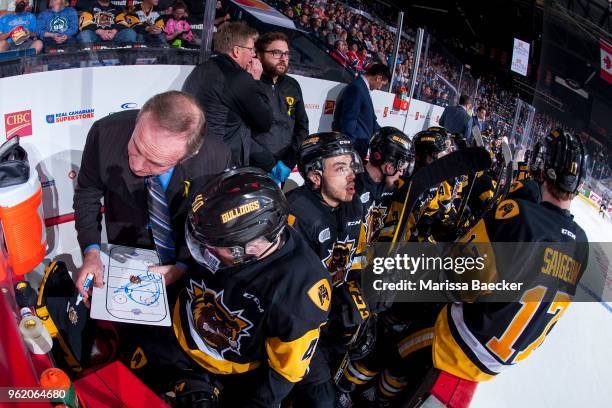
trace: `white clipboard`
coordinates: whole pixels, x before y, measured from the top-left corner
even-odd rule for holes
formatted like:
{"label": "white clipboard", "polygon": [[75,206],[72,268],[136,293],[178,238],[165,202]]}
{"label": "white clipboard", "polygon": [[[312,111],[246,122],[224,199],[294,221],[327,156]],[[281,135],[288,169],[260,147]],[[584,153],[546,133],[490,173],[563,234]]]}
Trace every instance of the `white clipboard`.
{"label": "white clipboard", "polygon": [[104,284],[102,288],[93,287],[90,316],[95,319],[137,324],[164,326],[171,326],[171,320],[164,278],[161,274],[148,271],[149,266],[159,264],[159,258],[155,251],[122,246],[104,245],[101,251],[101,258],[104,270],[103,274]]}

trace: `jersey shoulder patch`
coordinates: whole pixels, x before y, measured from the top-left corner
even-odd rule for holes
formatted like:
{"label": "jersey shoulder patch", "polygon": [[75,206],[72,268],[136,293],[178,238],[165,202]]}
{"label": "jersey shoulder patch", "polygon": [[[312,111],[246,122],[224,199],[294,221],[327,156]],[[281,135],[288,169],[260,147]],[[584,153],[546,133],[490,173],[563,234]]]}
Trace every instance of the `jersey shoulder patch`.
{"label": "jersey shoulder patch", "polygon": [[516,216],[520,213],[519,205],[515,200],[509,199],[501,202],[497,207],[495,215],[495,219],[501,220],[508,219],[512,218]]}
{"label": "jersey shoulder patch", "polygon": [[328,311],[330,306],[331,300],[331,290],[330,285],[327,279],[323,278],[316,283],[309,289],[307,293],[309,297],[316,306],[320,309],[326,312]]}

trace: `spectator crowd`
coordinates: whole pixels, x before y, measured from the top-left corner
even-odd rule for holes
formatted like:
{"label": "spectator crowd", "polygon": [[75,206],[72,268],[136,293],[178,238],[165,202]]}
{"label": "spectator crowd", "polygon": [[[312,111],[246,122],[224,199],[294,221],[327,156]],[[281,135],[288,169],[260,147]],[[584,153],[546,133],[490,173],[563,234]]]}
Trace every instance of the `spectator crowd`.
{"label": "spectator crowd", "polygon": [[[190,21],[201,21],[205,2],[162,0],[49,0],[47,4],[37,4],[38,15],[34,15],[32,0],[1,0],[5,5],[0,4],[0,51],[33,48],[36,53],[63,50],[79,47],[126,45],[164,47],[191,47],[196,42],[188,18],[193,15]],[[395,94],[410,88],[415,52],[414,30],[405,27],[400,42],[396,62],[393,58],[397,10],[377,1],[347,0],[341,2],[329,0],[267,0],[267,2],[293,21],[298,29],[306,33],[328,51],[329,56],[355,75],[365,73],[374,63],[381,63],[395,69],[391,90]],[[415,98],[444,107],[455,104],[461,92],[473,98],[473,107],[482,106],[489,114],[487,125],[500,135],[509,136],[520,95],[516,92],[505,87],[492,75],[482,77],[477,85],[461,73],[461,65],[432,39],[427,54],[421,54],[422,65],[416,80]],[[553,128],[561,127],[572,132],[576,132],[546,114],[538,112],[534,117],[532,128],[536,139],[546,134]],[[215,28],[231,19],[226,2],[216,0]],[[591,147],[597,153],[603,147],[593,142]],[[521,116],[520,120],[523,124],[526,118]],[[518,126],[519,133],[524,129]]]}
{"label": "spectator crowd", "polygon": [[29,0],[16,0],[14,5],[9,5],[0,18],[0,51],[18,50],[32,48],[37,54],[43,51],[51,52],[78,47],[91,47],[95,45],[143,45],[161,47],[191,47],[193,43],[193,34],[187,19],[189,14],[187,5],[179,0],[173,3],[167,1],[163,3],[158,0],[84,0],[78,1],[50,0],[36,16],[33,12],[33,6]]}

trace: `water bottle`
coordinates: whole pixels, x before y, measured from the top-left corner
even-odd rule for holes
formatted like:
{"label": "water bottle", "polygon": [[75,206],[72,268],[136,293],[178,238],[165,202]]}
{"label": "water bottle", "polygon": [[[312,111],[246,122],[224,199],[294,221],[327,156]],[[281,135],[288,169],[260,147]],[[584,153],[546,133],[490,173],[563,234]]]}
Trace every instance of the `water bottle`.
{"label": "water bottle", "polygon": [[48,331],[39,318],[32,313],[31,309],[27,307],[23,307],[21,310],[21,314],[22,318],[19,324],[19,329],[28,348],[33,354],[46,354],[52,349],[53,343],[52,339]]}

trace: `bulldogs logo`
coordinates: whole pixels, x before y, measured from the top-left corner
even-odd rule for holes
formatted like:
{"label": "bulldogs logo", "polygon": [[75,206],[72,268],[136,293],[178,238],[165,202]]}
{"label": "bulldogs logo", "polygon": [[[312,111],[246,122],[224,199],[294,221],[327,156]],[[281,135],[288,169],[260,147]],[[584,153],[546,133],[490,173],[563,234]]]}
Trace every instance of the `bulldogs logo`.
{"label": "bulldogs logo", "polygon": [[349,240],[348,237],[343,241],[339,241],[335,242],[331,250],[329,250],[329,256],[323,260],[323,262],[332,277],[332,284],[336,286],[342,283],[346,280],[347,275],[351,268],[353,255],[356,250],[355,239]]}
{"label": "bulldogs logo", "polygon": [[190,305],[193,316],[196,329],[201,338],[209,347],[217,352],[222,356],[228,349],[240,355],[240,341],[242,337],[249,336],[248,330],[253,326],[251,322],[244,318],[242,315],[243,310],[232,311],[223,303],[223,291],[218,293],[202,285],[200,286],[191,280],[191,287],[188,291],[191,301]]}
{"label": "bulldogs logo", "polygon": [[384,226],[384,220],[387,213],[387,208],[381,205],[376,206],[372,205],[368,211],[366,218],[366,221],[364,225],[366,229],[366,242],[369,243],[376,241],[381,230]]}
{"label": "bulldogs logo", "polygon": [[[96,9],[94,9],[94,23],[100,28],[109,28],[113,26],[115,18],[112,12],[105,12],[100,10],[100,11],[96,13]],[[79,25],[82,26],[82,24]]]}

